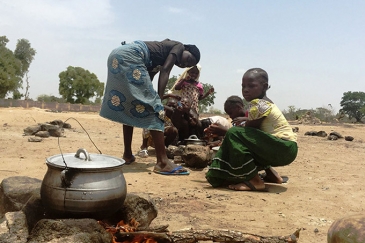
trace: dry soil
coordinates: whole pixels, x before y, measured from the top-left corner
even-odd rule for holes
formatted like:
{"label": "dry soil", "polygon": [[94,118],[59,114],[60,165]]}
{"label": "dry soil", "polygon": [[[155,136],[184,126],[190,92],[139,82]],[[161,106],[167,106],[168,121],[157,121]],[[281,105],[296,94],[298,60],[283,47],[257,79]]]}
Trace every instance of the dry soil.
{"label": "dry soil", "polygon": [[[268,192],[241,192],[224,189],[214,189],[205,181],[206,168],[198,170],[190,169],[191,174],[187,176],[166,176],[153,173],[155,160],[152,149],[148,158],[138,158],[134,164],[122,166],[127,183],[128,192],[147,193],[156,204],[159,211],[157,218],[152,222],[152,226],[169,224],[169,231],[189,228],[200,229],[228,229],[265,236],[289,235],[301,227],[299,242],[326,242],[327,230],[333,221],[347,215],[364,213],[364,188],[365,174],[362,170],[365,164],[365,126],[354,124],[291,124],[299,128],[298,137],[299,153],[296,160],[288,166],[277,168],[278,173],[289,176],[289,182],[281,185],[266,184]],[[0,108],[1,133],[0,140],[0,180],[13,176],[25,176],[42,179],[47,171],[46,158],[61,153],[74,153],[79,148],[84,148],[90,153],[99,153],[80,125],[81,124],[97,147],[104,154],[119,157],[123,154],[122,126],[102,118],[96,113],[57,113],[35,108]],[[72,128],[65,130],[64,136],[59,139],[55,137],[46,138],[41,142],[28,142],[28,137],[23,135],[23,129],[28,126],[50,121],[60,119],[71,124]],[[344,136],[354,136],[352,143],[341,138],[335,142],[322,137],[303,135],[308,131],[324,131],[328,133],[335,131]],[[141,128],[134,130],[133,151],[137,152],[141,143]]]}

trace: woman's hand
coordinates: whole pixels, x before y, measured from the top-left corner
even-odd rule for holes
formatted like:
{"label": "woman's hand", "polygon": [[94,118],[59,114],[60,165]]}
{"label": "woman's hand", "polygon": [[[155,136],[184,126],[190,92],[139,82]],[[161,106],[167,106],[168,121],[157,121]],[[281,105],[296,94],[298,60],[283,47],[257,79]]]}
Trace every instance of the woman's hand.
{"label": "woman's hand", "polygon": [[232,125],[235,126],[245,126],[245,124],[248,119],[247,117],[237,117],[232,120]]}
{"label": "woman's hand", "polygon": [[217,141],[208,142],[208,144],[211,150],[214,146],[215,147],[220,146],[222,142],[221,140],[215,140]]}
{"label": "woman's hand", "polygon": [[204,130],[208,137],[217,136],[225,136],[227,129],[222,125],[218,123],[214,123],[205,129]]}

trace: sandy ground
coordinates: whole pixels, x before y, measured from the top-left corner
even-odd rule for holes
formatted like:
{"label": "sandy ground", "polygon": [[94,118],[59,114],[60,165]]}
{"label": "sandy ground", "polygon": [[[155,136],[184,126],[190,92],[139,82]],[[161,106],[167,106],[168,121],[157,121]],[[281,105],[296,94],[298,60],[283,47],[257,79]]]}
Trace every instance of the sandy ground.
{"label": "sandy ground", "polygon": [[[128,192],[148,193],[156,203],[159,213],[152,226],[169,224],[169,231],[189,228],[200,229],[228,229],[265,236],[291,235],[297,228],[302,228],[299,242],[326,242],[327,230],[334,220],[350,214],[364,213],[365,205],[364,188],[365,174],[362,170],[365,164],[365,126],[352,124],[312,125],[292,124],[299,127],[298,137],[299,151],[297,159],[289,166],[277,168],[279,174],[289,176],[289,182],[281,185],[266,184],[268,192],[239,192],[226,189],[215,189],[209,186],[204,177],[206,170],[191,170],[190,176],[166,176],[153,173],[155,157],[138,158],[134,164],[122,166],[127,183]],[[96,113],[56,113],[36,108],[25,109],[21,108],[0,108],[1,135],[0,140],[0,180],[13,176],[25,176],[42,179],[47,171],[46,158],[61,153],[56,137],[45,138],[42,142],[28,142],[28,137],[23,136],[23,129],[28,126],[57,119],[65,120],[69,118],[76,118],[67,121],[73,128],[65,131],[65,137],[58,139],[63,153],[74,153],[79,148],[84,148],[90,153],[99,153],[78,122],[84,127],[93,141],[103,154],[121,157],[123,150],[122,126],[102,118]],[[352,142],[341,140],[331,141],[321,137],[305,136],[305,132],[322,130],[328,133],[335,131],[343,135],[349,135],[355,138]],[[141,141],[141,129],[134,129],[133,150],[138,152]]]}

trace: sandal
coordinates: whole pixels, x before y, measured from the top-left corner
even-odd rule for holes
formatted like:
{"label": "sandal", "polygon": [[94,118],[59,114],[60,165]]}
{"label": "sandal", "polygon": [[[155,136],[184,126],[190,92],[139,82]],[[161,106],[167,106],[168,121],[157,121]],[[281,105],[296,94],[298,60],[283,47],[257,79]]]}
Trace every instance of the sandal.
{"label": "sandal", "polygon": [[125,164],[128,165],[133,163],[134,161],[135,163],[135,156],[132,155],[132,158],[128,161],[127,161],[123,158],[125,160]]}
{"label": "sandal", "polygon": [[146,158],[150,155],[148,155],[148,150],[146,149],[142,149],[144,150],[140,150],[137,154],[137,156],[144,158]]}

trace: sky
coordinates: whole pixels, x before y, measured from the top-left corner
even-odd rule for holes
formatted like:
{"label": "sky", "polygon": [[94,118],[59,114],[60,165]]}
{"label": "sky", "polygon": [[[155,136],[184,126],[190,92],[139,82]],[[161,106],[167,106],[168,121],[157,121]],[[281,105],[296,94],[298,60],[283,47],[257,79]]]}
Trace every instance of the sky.
{"label": "sky", "polygon": [[[234,95],[241,95],[241,80],[245,71],[258,66],[268,72],[270,88],[266,94],[282,110],[288,110],[289,106],[293,106],[297,109],[329,108],[336,112],[341,108],[340,103],[344,92],[365,91],[365,1],[361,0],[274,0],[219,0],[193,0],[177,1],[155,0],[61,0],[0,0],[0,36],[6,36],[9,40],[7,47],[14,52],[18,39],[27,39],[37,52],[29,69],[30,98],[35,99],[40,95],[53,95],[58,97],[59,73],[66,70],[68,66],[81,67],[95,74],[101,82],[106,83],[107,73],[106,61],[111,51],[120,45],[121,41],[131,42],[135,40],[158,41],[168,38],[187,44],[194,44],[200,49],[201,55],[200,65],[202,66],[200,81],[214,86],[216,93],[213,108],[223,111],[223,104],[227,97]],[[179,76],[184,70],[175,66],[169,76]],[[153,82],[156,89],[158,80],[156,76]]]}

